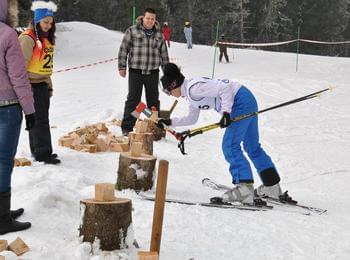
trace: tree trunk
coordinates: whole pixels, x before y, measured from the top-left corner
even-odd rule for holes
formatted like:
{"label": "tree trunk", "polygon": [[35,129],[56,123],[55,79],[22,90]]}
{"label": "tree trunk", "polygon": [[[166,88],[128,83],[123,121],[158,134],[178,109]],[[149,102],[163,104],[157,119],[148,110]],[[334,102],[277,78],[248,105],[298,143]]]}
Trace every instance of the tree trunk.
{"label": "tree trunk", "polygon": [[131,153],[120,153],[118,173],[116,188],[119,190],[131,188],[137,191],[143,190],[145,191],[151,189],[153,185],[153,174],[155,167],[156,161],[156,157],[149,155],[144,154],[140,157],[134,157],[129,154]]}
{"label": "tree trunk", "polygon": [[126,248],[132,245],[127,245],[125,241],[133,241],[133,238],[127,240],[128,230],[129,227],[132,222],[132,204],[130,199],[117,198],[113,201],[107,201],[101,202],[91,199],[80,200],[80,205],[82,219],[79,230],[80,230],[79,236],[83,236],[83,241],[93,243],[96,239],[100,239],[100,249],[109,251]]}

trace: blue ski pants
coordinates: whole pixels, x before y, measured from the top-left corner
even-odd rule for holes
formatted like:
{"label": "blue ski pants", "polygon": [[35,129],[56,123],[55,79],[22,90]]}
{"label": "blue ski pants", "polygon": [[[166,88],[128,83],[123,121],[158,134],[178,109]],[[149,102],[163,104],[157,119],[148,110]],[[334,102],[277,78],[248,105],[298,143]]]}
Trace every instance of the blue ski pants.
{"label": "blue ski pants", "polygon": [[[237,184],[241,182],[253,182],[253,177],[251,168],[249,163],[241,148],[241,143],[243,143],[243,147],[252,163],[253,163],[258,173],[259,173],[268,168],[275,168],[275,167],[271,159],[262,148],[259,142],[258,119],[257,115],[231,124],[226,130],[223,138],[222,149],[226,160],[230,165],[229,169],[232,176],[233,184]],[[246,87],[242,86],[235,96],[231,114],[231,118],[257,111],[258,111],[258,108],[256,100],[254,96]]]}

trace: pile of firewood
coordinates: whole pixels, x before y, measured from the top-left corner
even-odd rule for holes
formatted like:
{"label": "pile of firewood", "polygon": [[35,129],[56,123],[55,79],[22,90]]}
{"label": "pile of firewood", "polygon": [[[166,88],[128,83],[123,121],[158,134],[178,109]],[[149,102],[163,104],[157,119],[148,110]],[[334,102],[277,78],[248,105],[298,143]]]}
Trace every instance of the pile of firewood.
{"label": "pile of firewood", "polygon": [[104,123],[96,123],[98,124],[91,125],[84,127],[79,127],[75,130],[62,137],[58,141],[60,146],[67,147],[78,151],[94,153],[99,152],[104,152],[108,151],[117,152],[124,152],[129,150],[128,138],[121,136],[117,137],[111,133]]}

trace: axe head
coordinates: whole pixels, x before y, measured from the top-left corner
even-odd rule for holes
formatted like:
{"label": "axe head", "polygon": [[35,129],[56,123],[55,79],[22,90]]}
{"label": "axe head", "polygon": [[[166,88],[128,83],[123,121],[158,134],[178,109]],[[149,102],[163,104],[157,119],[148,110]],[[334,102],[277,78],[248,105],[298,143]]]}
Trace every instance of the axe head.
{"label": "axe head", "polygon": [[141,102],[140,102],[136,108],[131,114],[133,116],[138,119],[143,111],[146,109],[147,109],[147,107],[145,103]]}

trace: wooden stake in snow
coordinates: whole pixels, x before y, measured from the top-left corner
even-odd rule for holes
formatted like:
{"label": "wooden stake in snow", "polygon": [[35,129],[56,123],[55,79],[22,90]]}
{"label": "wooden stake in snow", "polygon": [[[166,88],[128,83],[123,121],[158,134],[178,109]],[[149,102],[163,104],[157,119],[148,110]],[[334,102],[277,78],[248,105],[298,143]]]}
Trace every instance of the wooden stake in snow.
{"label": "wooden stake in snow", "polygon": [[159,163],[158,173],[158,177],[156,191],[155,203],[154,207],[153,220],[151,240],[150,251],[156,251],[159,255],[161,241],[162,231],[162,227],[164,214],[164,210],[166,195],[166,191],[168,172],[168,167],[169,163],[165,160],[161,160]]}

